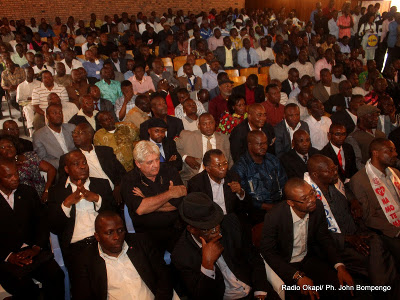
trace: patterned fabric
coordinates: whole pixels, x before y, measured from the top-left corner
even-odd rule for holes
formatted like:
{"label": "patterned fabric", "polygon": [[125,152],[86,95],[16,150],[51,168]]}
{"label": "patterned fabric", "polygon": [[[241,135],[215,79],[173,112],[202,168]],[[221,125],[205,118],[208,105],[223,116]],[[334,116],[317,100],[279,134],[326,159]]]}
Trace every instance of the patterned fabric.
{"label": "patterned fabric", "polygon": [[219,125],[217,129],[218,132],[229,135],[236,126],[240,124],[243,120],[247,118],[247,112],[243,115],[239,115],[235,113],[232,115],[228,112],[226,111],[224,115],[221,117]]}
{"label": "patterned fabric", "polygon": [[[383,98],[379,96],[376,92],[372,90],[366,95],[365,96],[365,103],[371,105],[377,106],[380,98]],[[384,95],[388,96],[385,92]]]}
{"label": "patterned fabric", "polygon": [[18,171],[20,179],[20,184],[25,184],[34,188],[35,188],[40,198],[44,192],[45,186],[45,181],[40,172],[39,167],[41,160],[34,150],[29,152],[25,152],[23,155],[25,159],[22,164],[18,164]]}

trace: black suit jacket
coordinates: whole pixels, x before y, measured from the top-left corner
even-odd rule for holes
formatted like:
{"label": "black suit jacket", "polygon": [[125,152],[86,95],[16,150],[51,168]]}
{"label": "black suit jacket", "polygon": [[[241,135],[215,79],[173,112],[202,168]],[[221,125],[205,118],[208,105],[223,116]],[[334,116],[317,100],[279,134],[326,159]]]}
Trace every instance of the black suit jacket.
{"label": "black suit jacket", "polygon": [[340,106],[344,109],[349,107],[346,104],[345,98],[342,94],[338,93],[340,94],[331,95],[327,101],[323,103],[326,111],[331,114],[332,114],[333,111],[332,110],[334,106]]}
{"label": "black suit jacket", "polygon": [[4,197],[0,194],[0,231],[2,238],[0,245],[0,259],[2,263],[11,252],[19,252],[23,244],[25,243],[31,246],[36,245],[42,248],[47,248],[49,237],[49,230],[44,206],[43,206],[35,189],[26,185],[20,184],[14,194],[14,209],[12,209]]}
{"label": "black suit jacket", "polygon": [[[227,214],[232,213],[238,212],[240,204],[240,201],[236,194],[232,192],[231,188],[229,187],[228,183],[235,181],[240,183],[240,178],[236,172],[229,170],[224,180],[223,188],[224,192],[224,197],[226,210]],[[201,192],[207,194],[211,200],[214,200],[213,197],[212,189],[209,177],[207,172],[208,171],[205,170],[191,178],[188,182],[188,193],[195,192]]]}
{"label": "black suit jacket", "polygon": [[346,110],[341,110],[343,111],[336,112],[333,114],[331,116],[332,123],[335,123],[343,125],[347,128],[346,129],[348,135],[353,132],[356,126],[356,125],[353,121],[353,120],[349,114]]}
{"label": "black suit jacket", "polygon": [[[265,101],[265,97],[264,88],[263,86],[258,84],[259,85],[255,88],[254,95],[255,101],[256,103],[260,103]],[[238,86],[233,89],[233,95],[237,96],[241,96],[245,97],[246,95],[246,90],[245,85],[247,84],[243,84]]]}
{"label": "black suit jacket", "polygon": [[[241,123],[234,128],[229,138],[230,142],[230,147],[233,160],[235,162],[246,152],[247,148],[247,135],[250,130],[247,118]],[[274,131],[273,127],[269,124],[265,123],[265,124],[262,130],[266,135],[268,139],[268,145],[269,143],[268,152],[270,153],[274,153],[274,147],[271,147],[271,142],[275,137]]]}
{"label": "black suit jacket", "polygon": [[[68,122],[68,123],[76,125],[83,123],[87,123],[87,124],[91,125],[84,116],[81,116],[77,114],[75,114]],[[93,128],[94,131],[96,131],[100,129],[101,127],[97,119],[98,118],[95,118],[95,122],[96,128]]]}
{"label": "black suit jacket", "polygon": [[[184,129],[183,124],[181,119],[167,115],[167,138],[172,139],[173,139],[181,134],[179,133]],[[140,139],[143,140],[149,140],[148,127],[148,126],[150,119],[141,124],[140,127]]]}
{"label": "black suit jacket", "polygon": [[[291,149],[291,150],[283,154],[280,158],[281,163],[283,166],[285,170],[288,177],[288,178],[297,177],[299,178],[303,178],[304,173],[307,172],[307,165],[302,158],[298,155],[294,149]],[[320,152],[316,149],[311,147],[308,153],[308,158],[315,154],[317,154]]]}
{"label": "black suit jacket", "polygon": [[[171,167],[176,167],[177,171],[181,171],[183,162],[182,163],[182,158],[178,151],[177,150],[176,144],[174,140],[166,138],[164,138],[162,142],[163,149],[164,151],[165,157],[164,157],[166,161],[165,164]],[[174,155],[176,155],[176,160],[170,162],[169,159]]]}
{"label": "black suit jacket", "polygon": [[207,67],[207,63],[205,63],[200,66],[200,67],[203,73],[203,74],[207,72],[208,72]]}
{"label": "black suit jacket", "polygon": [[398,153],[398,157],[400,157],[400,127],[391,132],[388,137],[394,144],[396,148],[396,152]]}
{"label": "black suit jacket", "polygon": [[[118,160],[115,155],[112,148],[107,146],[94,146],[94,150],[98,158],[100,165],[107,176],[108,176],[115,186],[120,184],[123,176],[125,175],[126,171],[122,164]],[[59,182],[65,182],[68,176],[64,169],[65,165],[65,158],[66,154],[60,157],[59,166],[58,170]]]}
{"label": "black suit jacket", "polygon": [[[277,124],[274,128],[275,138],[276,136],[275,145],[275,153],[278,158],[286,152],[288,152],[292,147],[292,143],[290,139],[290,135],[286,127],[286,122],[287,121],[283,120]],[[305,130],[308,134],[310,133],[308,124],[305,122],[300,120],[300,125],[299,129]]]}
{"label": "black suit jacket", "polygon": [[[338,169],[338,173],[342,182],[344,182],[347,178],[350,179],[357,171],[355,154],[353,148],[350,144],[346,143],[345,142],[342,146],[344,154],[345,164],[345,171],[340,168]],[[324,155],[332,159],[335,164],[335,165],[339,166],[339,162],[336,154],[330,142],[320,151],[320,154]]]}
{"label": "black suit jacket", "polygon": [[18,138],[18,141],[16,146],[18,155],[19,154],[23,154],[21,153],[33,151],[33,143],[30,141],[26,139],[20,138]]}
{"label": "black suit jacket", "polygon": [[[118,58],[120,63],[120,71],[121,73],[125,73],[127,70],[126,63],[126,59],[124,58]],[[111,58],[110,58],[105,61],[106,62],[111,62],[113,67],[114,71],[118,71]]]}
{"label": "black suit jacket", "polygon": [[[260,255],[252,246],[246,243],[242,236],[242,230],[238,219],[233,213],[225,216],[221,224],[221,229],[222,237],[220,241],[224,248],[222,255],[228,267],[238,279],[252,287],[254,291],[265,291],[273,293],[267,281],[265,267]],[[222,299],[225,291],[225,283],[221,272],[217,265],[215,265],[215,280],[201,273],[202,255],[202,250],[196,243],[189,232],[185,230],[175,247],[171,257],[172,261],[185,285],[190,299]]]}
{"label": "black suit jacket", "polygon": [[288,98],[293,89],[292,88],[288,79],[287,79],[282,82],[282,87],[281,91],[287,94]]}
{"label": "black suit jacket", "polygon": [[[59,182],[49,190],[48,203],[49,223],[51,232],[57,234],[59,239],[60,245],[64,255],[68,255],[68,247],[71,241],[75,225],[75,220],[76,212],[75,205],[72,205],[70,214],[70,218],[67,217],[62,209],[62,203],[68,196],[72,194],[72,189],[70,185],[65,188],[65,181],[63,182]],[[114,210],[112,191],[110,186],[108,180],[104,179],[89,177],[90,181],[89,190],[101,196],[102,198],[102,202],[99,211],[110,210]]]}
{"label": "black suit jacket", "polygon": [[[126,241],[129,247],[127,254],[130,260],[142,279],[155,296],[155,299],[172,299],[173,289],[170,276],[167,268],[159,252],[142,234],[132,234],[126,236]],[[107,272],[105,260],[99,254],[98,244],[94,243],[85,249],[79,257],[76,264],[77,268],[70,276],[74,278],[75,286],[72,290],[73,299],[90,300],[106,300],[108,291],[107,278]]]}
{"label": "black suit jacket", "polygon": [[111,25],[113,24],[103,24],[100,28],[101,32],[104,33],[110,33],[111,29]]}
{"label": "black suit jacket", "polygon": [[[260,251],[263,257],[268,264],[284,282],[292,282],[294,274],[298,271],[296,267],[292,266],[290,262],[292,256],[294,235],[293,230],[293,220],[289,205],[284,201],[282,201],[266,214],[264,224],[260,248]],[[329,263],[333,266],[340,261],[335,249],[334,242],[328,229],[325,212],[321,201],[317,201],[315,211],[309,213],[307,245],[307,256],[315,256],[314,248],[319,248],[326,256]]]}

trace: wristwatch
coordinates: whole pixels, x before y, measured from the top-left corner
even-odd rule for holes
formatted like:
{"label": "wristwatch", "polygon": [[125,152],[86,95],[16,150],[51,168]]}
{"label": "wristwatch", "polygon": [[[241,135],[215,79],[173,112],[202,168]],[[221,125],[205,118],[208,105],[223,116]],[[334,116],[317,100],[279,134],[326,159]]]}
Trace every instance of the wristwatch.
{"label": "wristwatch", "polygon": [[305,278],[305,273],[301,271],[298,271],[294,274],[293,279],[295,283],[297,283],[299,279],[303,278],[304,276]]}

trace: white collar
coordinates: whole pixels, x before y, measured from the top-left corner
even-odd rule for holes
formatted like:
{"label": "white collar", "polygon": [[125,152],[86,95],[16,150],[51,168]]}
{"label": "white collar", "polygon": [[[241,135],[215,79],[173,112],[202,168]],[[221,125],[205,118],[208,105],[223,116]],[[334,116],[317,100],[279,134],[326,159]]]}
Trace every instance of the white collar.
{"label": "white collar", "polygon": [[105,253],[100,245],[100,242],[98,245],[99,254],[103,259],[105,258],[111,260],[118,260],[122,255],[126,254],[129,248],[129,247],[126,242],[124,240],[122,249],[121,251],[117,257],[110,256]]}
{"label": "white collar", "polygon": [[[70,177],[68,177],[65,184],[65,188],[67,188],[69,184],[70,185],[73,190],[76,189],[77,186],[73,183],[70,181]],[[85,189],[89,190],[90,180],[91,179],[87,178],[84,184]]]}
{"label": "white collar", "polygon": [[78,149],[81,151],[83,152],[81,153],[85,153],[89,154],[93,153],[94,150],[94,154],[95,153],[94,149],[95,150],[93,143],[92,145],[92,149],[90,151],[86,151],[80,148]]}
{"label": "white collar", "polygon": [[298,216],[292,208],[293,207],[290,207],[291,215],[292,213],[293,224],[304,220],[304,221],[308,221],[309,217],[309,216],[308,212],[303,219]]}
{"label": "white collar", "polygon": [[343,151],[342,147],[338,148],[338,147],[334,145],[330,142],[330,143],[332,147],[336,153],[336,155],[339,151],[339,150]]}
{"label": "white collar", "polygon": [[220,186],[224,184],[224,179],[222,179],[220,183],[215,182],[209,175],[207,172],[208,177],[210,181],[210,183],[211,185]]}
{"label": "white collar", "polygon": [[289,126],[285,118],[286,129],[287,128],[289,130],[293,130],[294,132],[298,130],[301,126],[301,122],[299,121],[295,128],[296,129],[291,129],[293,128]]}

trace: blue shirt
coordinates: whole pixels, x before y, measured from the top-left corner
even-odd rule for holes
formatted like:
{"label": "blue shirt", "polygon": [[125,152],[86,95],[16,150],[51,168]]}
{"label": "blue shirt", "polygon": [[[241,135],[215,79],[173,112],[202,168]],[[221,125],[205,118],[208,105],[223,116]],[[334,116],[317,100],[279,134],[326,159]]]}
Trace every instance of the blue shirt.
{"label": "blue shirt", "polygon": [[200,33],[202,38],[206,40],[210,37],[212,36],[212,30],[210,28],[204,29],[206,28],[201,28]]}
{"label": "blue shirt", "polygon": [[100,80],[100,72],[103,67],[103,61],[99,59],[98,64],[96,62],[84,61],[82,64],[87,73],[87,77],[92,77],[96,78]]}
{"label": "blue shirt", "polygon": [[340,41],[338,44],[340,48],[341,53],[348,54],[350,54],[351,51],[349,45],[343,45]]}
{"label": "blue shirt", "polygon": [[394,21],[389,24],[389,30],[387,44],[389,48],[394,48],[396,43],[397,37],[397,29],[398,23],[395,21]]}
{"label": "blue shirt", "polygon": [[314,28],[315,22],[315,16],[318,12],[318,10],[316,9],[311,12],[310,20],[312,23]]}
{"label": "blue shirt", "polygon": [[251,67],[249,66],[257,65],[259,62],[259,57],[255,49],[251,48],[249,50],[251,61],[250,65],[247,60],[247,51],[244,47],[238,51],[238,63],[241,67],[246,68]]}
{"label": "blue shirt", "polygon": [[251,157],[248,151],[243,155],[242,155],[232,168],[241,178],[241,187],[245,190],[246,194],[251,196],[253,207],[260,209],[263,203],[267,203],[269,204],[278,202],[282,200],[283,188],[287,180],[287,176],[278,158],[271,154],[267,153],[264,158],[263,162],[260,164],[255,163]]}
{"label": "blue shirt", "polygon": [[52,29],[48,28],[46,32],[41,29],[38,32],[41,38],[42,37],[55,37],[55,35]]}
{"label": "blue shirt", "polygon": [[121,97],[123,96],[121,89],[121,87],[120,82],[113,80],[110,81],[110,84],[107,84],[102,78],[102,80],[94,84],[99,87],[101,94],[101,98],[107,99],[108,100],[114,104],[115,104],[116,100]]}
{"label": "blue shirt", "polygon": [[[209,92],[212,88],[213,89],[218,86],[218,83],[217,78],[218,74],[215,73],[211,70],[203,74],[202,79],[202,87],[203,89],[207,89]],[[223,70],[219,70],[218,73],[221,72],[223,72]]]}
{"label": "blue shirt", "polygon": [[128,71],[124,73],[124,79],[127,80],[135,75],[134,74],[131,70],[128,70]]}

